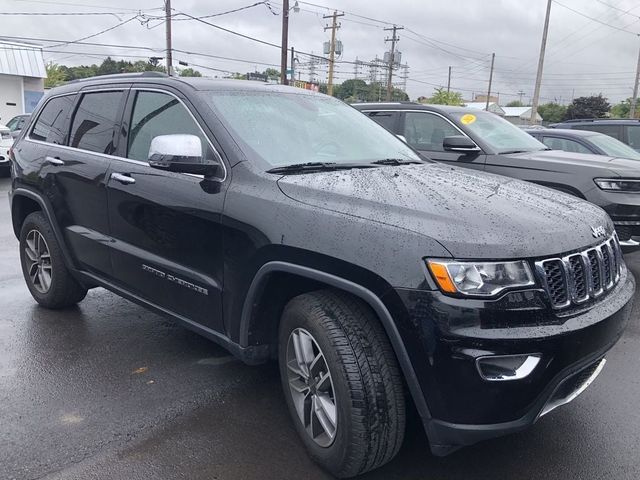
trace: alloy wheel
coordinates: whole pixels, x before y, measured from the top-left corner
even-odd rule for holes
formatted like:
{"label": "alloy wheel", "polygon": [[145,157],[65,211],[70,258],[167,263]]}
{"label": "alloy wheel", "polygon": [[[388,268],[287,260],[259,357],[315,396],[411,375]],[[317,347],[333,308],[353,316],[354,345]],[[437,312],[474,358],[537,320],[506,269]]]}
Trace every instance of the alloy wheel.
{"label": "alloy wheel", "polygon": [[292,398],[297,414],[307,433],[315,443],[322,447],[329,447],[334,441],[337,430],[337,412],[336,401],[332,379],[325,357],[317,342],[309,332],[301,328],[297,328],[290,333],[287,346],[287,365],[288,381]]}
{"label": "alloy wheel", "polygon": [[24,249],[26,257],[28,275],[33,286],[39,293],[46,294],[49,290],[51,286],[52,276],[52,270],[51,259],[48,245],[41,233],[37,230],[31,230],[26,237],[26,244]]}

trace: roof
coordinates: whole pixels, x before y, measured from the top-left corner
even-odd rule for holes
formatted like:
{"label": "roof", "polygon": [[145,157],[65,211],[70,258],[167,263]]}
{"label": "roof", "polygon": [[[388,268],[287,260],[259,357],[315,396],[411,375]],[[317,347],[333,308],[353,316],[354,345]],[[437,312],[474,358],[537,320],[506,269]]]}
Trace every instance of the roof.
{"label": "roof", "polygon": [[3,40],[0,36],[0,74],[30,77],[43,78],[47,77],[43,55],[41,46],[28,43],[21,43]]}
{"label": "roof", "polygon": [[[474,109],[483,110],[486,108],[487,104],[486,102],[471,102],[464,104],[467,106],[466,107]],[[491,107],[493,105],[497,105],[496,102],[489,102],[489,106]]]}
{"label": "roof", "polygon": [[316,92],[295,87],[256,81],[228,79],[210,79],[199,77],[171,77],[159,72],[138,72],[90,77],[73,81],[52,89],[50,95],[77,92],[85,88],[102,86],[140,84],[171,86],[182,89],[186,88],[199,91],[221,91],[256,92],[263,91],[273,93],[293,93],[301,95],[322,95]]}
{"label": "roof", "polygon": [[423,110],[444,113],[469,112],[471,110],[464,107],[433,104],[422,104],[410,102],[367,102],[363,103],[354,103],[350,105],[359,110]]}
{"label": "roof", "polygon": [[580,137],[588,137],[596,135],[598,136],[605,135],[598,132],[583,130],[572,129],[552,128],[539,128],[535,129],[531,128],[525,130],[534,134],[550,135],[555,136]]}
{"label": "roof", "polygon": [[609,118],[592,118],[590,119],[576,119],[568,120],[550,125],[553,127],[556,125],[560,126],[564,125],[569,126],[576,124],[611,124],[615,125],[622,124],[636,124],[640,123],[640,119]]}

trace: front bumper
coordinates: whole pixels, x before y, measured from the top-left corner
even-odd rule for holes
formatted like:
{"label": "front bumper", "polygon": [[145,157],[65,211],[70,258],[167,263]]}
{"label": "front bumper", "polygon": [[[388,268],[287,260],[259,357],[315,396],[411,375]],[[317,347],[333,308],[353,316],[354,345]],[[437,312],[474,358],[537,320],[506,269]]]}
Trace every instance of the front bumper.
{"label": "front bumper", "polygon": [[[593,304],[571,312],[557,313],[548,308],[540,291],[513,292],[493,301],[451,298],[433,291],[395,290],[408,314],[400,324],[409,354],[429,410],[423,420],[434,455],[445,455],[463,446],[524,429],[532,424],[543,414],[568,399],[583,386],[578,380],[597,367],[606,353],[619,339],[629,318],[636,281],[626,267],[617,286]],[[540,354],[541,360],[531,374],[519,380],[495,382],[487,381],[480,376],[476,363],[478,358],[491,356]]]}

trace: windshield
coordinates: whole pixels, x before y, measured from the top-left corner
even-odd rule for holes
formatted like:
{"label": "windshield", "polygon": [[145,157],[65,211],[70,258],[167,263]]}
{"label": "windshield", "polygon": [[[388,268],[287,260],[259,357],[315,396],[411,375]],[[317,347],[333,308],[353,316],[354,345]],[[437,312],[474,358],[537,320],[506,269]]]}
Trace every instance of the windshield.
{"label": "windshield", "polygon": [[547,147],[527,133],[495,114],[481,111],[471,113],[468,111],[464,112],[455,112],[450,114],[457,122],[463,130],[476,137],[487,145],[498,154],[503,153],[508,153],[547,150]]}
{"label": "windshield", "polygon": [[361,113],[339,100],[319,94],[268,92],[226,91],[222,92],[204,92],[208,104],[224,119],[231,134],[244,150],[249,150],[253,156],[265,161],[268,168],[313,162],[321,162],[341,164],[356,163],[368,163],[381,160],[394,159],[413,161],[421,161],[417,154],[403,142]]}
{"label": "windshield", "polygon": [[627,145],[616,139],[607,135],[601,134],[598,134],[587,137],[595,145],[604,151],[606,155],[637,160],[640,160],[640,153]]}

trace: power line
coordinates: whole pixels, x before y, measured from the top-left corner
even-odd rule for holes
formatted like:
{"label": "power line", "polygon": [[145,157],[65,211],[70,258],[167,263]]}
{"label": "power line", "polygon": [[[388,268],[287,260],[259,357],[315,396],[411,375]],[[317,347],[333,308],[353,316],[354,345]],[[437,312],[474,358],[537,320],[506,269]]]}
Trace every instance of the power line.
{"label": "power line", "polygon": [[81,42],[88,39],[93,38],[120,27],[138,18],[138,14],[137,16],[132,17],[113,26],[90,35],[76,39],[78,40],[67,41],[52,45],[49,46],[49,48],[53,48],[67,45]]}
{"label": "power line", "polygon": [[562,7],[591,20],[595,22],[611,28],[616,30],[631,34],[637,36],[638,33],[627,30],[624,28],[609,24],[598,19],[585,14],[568,6],[561,3],[556,0],[553,0],[553,2]]}

